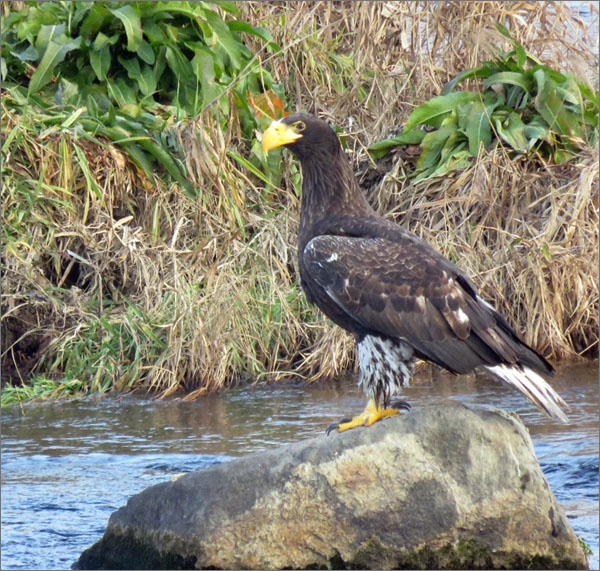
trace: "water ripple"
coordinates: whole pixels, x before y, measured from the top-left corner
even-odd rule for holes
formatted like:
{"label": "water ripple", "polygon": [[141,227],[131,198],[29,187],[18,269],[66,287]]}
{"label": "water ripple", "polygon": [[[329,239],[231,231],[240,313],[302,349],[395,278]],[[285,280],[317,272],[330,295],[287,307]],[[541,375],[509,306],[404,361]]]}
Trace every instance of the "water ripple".
{"label": "water ripple", "polygon": [[[101,538],[111,513],[126,503],[129,497],[154,484],[168,480],[176,474],[198,470],[237,457],[323,433],[328,424],[364,407],[364,398],[351,379],[306,387],[295,384],[246,388],[206,398],[195,403],[124,398],[117,400],[93,399],[72,403],[26,405],[24,417],[18,407],[2,410],[2,569],[68,569],[82,551]],[[571,424],[565,426],[549,421],[517,394],[498,383],[475,379],[438,375],[417,380],[403,395],[416,407],[455,398],[471,406],[488,405],[500,406],[517,411],[529,428],[540,463],[554,493],[565,510],[577,534],[593,548],[592,567],[598,569],[598,406],[597,366],[565,368],[552,383],[571,406]]]}

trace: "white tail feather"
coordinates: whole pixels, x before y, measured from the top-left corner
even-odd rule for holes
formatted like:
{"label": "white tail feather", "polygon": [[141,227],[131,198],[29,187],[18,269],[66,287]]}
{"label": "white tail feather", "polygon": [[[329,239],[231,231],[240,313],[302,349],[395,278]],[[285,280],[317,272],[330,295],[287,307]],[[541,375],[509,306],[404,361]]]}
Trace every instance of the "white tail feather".
{"label": "white tail feather", "polygon": [[562,409],[569,407],[556,392],[541,376],[531,369],[527,367],[519,368],[521,367],[502,364],[491,367],[485,367],[495,375],[519,390],[522,393],[535,405],[552,417],[567,423],[568,419]]}

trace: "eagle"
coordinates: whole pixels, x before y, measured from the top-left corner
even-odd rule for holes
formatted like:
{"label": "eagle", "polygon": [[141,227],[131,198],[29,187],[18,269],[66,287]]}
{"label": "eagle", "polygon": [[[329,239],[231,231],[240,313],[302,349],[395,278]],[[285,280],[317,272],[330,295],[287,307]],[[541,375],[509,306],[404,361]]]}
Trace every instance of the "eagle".
{"label": "eagle", "polygon": [[464,374],[483,368],[520,391],[534,404],[551,417],[567,423],[566,404],[541,375],[553,375],[553,367],[545,358],[521,340],[505,318],[480,296],[473,282],[455,265],[426,242],[397,224],[378,215],[363,195],[337,135],[325,121],[309,114],[297,113],[272,122],[262,135],[262,147],[265,153],[279,147],[287,147],[300,161],[302,176],[302,192],[298,238],[298,261],[300,284],[309,302],[315,305],[336,324],[352,334],[356,342],[360,384],[369,400],[363,413],[330,425],[328,431],[340,432],[360,426],[369,426],[410,406],[406,402],[392,403],[392,398],[409,384],[417,359],[428,361],[455,374]]}

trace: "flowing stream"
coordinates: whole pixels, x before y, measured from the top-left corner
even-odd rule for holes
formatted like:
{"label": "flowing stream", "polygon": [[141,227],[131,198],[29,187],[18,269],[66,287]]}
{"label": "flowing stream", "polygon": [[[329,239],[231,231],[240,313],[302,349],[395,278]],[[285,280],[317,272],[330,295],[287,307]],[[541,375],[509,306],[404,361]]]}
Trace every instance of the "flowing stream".
{"label": "flowing stream", "polygon": [[[1,569],[69,569],[81,552],[102,536],[111,513],[126,503],[128,498],[149,486],[169,479],[176,473],[187,472],[322,433],[331,422],[362,411],[366,400],[351,377],[325,383],[275,385],[237,388],[193,402],[134,398],[92,398],[77,402],[35,403],[2,409],[2,530]],[[441,373],[419,376],[402,396],[415,407],[455,398],[470,406],[496,406],[517,411],[529,429],[544,473],[578,536],[592,548],[591,569],[598,569],[598,448],[599,404],[598,363],[561,367],[552,383],[570,406],[570,425],[561,425],[547,419],[519,395],[503,384],[478,377],[455,377]]]}

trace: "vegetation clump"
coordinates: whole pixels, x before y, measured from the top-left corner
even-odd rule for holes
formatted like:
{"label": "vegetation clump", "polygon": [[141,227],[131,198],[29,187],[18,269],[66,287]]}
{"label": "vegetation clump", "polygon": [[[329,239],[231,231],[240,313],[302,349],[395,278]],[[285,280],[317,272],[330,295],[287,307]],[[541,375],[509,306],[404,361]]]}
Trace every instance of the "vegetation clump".
{"label": "vegetation clump", "polygon": [[[296,251],[299,175],[296,167],[274,155],[265,158],[255,137],[286,106],[327,116],[340,132],[370,201],[380,210],[429,241],[467,270],[489,300],[506,299],[502,310],[526,336],[525,340],[555,360],[597,355],[598,323],[597,255],[598,145],[593,137],[559,136],[562,156],[552,152],[535,160],[500,137],[484,153],[467,139],[459,151],[473,150],[478,156],[441,177],[421,169],[412,147],[401,146],[373,159],[366,147],[402,131],[414,110],[442,94],[444,86],[467,70],[477,70],[501,51],[519,59],[515,42],[540,62],[565,62],[551,77],[576,77],[582,96],[596,102],[597,58],[586,29],[565,4],[381,2],[376,3],[178,2],[79,2],[57,3],[14,2],[2,4],[2,368],[3,402],[38,396],[141,389],[164,395],[179,393],[192,398],[243,379],[274,380],[292,375],[310,379],[331,376],[354,366],[352,341],[309,306],[297,286]],[[489,122],[492,135],[513,129],[509,122]],[[514,36],[514,42],[496,29],[498,21]]]}
{"label": "vegetation clump", "polygon": [[[467,168],[483,149],[488,150],[494,145],[502,144],[512,155],[527,154],[559,164],[571,159],[598,140],[598,94],[583,81],[570,74],[563,74],[543,64],[535,57],[525,51],[503,26],[497,25],[500,32],[512,42],[514,49],[473,69],[462,72],[445,86],[441,94],[416,108],[408,118],[402,135],[373,144],[368,148],[372,155],[379,158],[397,146],[404,144],[419,144],[422,150],[414,172],[415,180],[446,174],[450,169]],[[469,78],[483,79],[483,91],[455,91],[457,84]],[[416,128],[421,126],[432,128],[428,131]]]}
{"label": "vegetation clump", "polygon": [[[266,30],[237,19],[225,19],[205,2],[98,2],[26,2],[26,9],[10,10],[3,21],[2,79],[11,89],[11,94],[20,104],[44,108],[49,123],[78,129],[82,135],[92,138],[102,137],[125,151],[149,180],[157,165],[165,169],[182,188],[194,195],[196,190],[187,177],[169,128],[176,121],[194,117],[214,105],[226,115],[231,104],[238,108],[238,117],[247,138],[251,137],[255,122],[246,95],[273,88],[269,73],[262,69],[242,39],[241,34],[253,34],[272,49],[277,49]],[[238,10],[234,2],[221,2],[220,9],[228,14],[237,14]]]}

